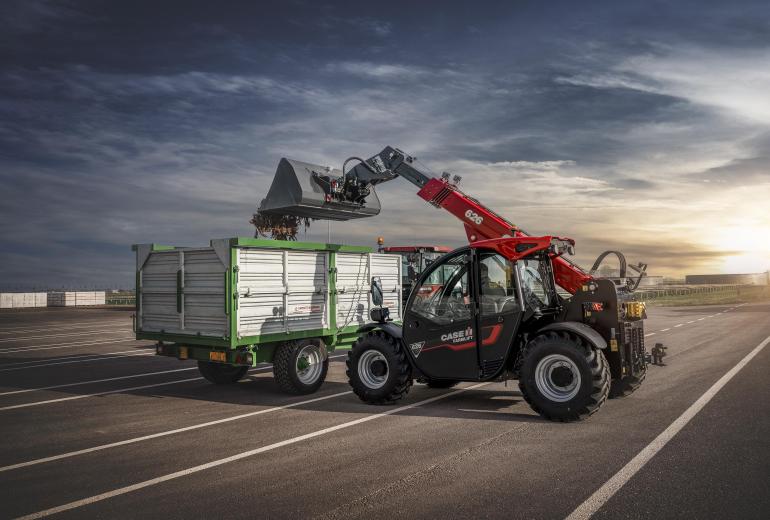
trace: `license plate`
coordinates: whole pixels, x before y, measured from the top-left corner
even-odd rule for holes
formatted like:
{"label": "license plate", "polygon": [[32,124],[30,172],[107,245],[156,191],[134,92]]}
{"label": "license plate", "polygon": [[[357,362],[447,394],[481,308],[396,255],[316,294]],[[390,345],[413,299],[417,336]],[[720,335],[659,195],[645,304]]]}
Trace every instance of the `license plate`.
{"label": "license plate", "polygon": [[213,361],[222,362],[226,362],[226,352],[220,352],[212,351],[209,355],[210,360]]}

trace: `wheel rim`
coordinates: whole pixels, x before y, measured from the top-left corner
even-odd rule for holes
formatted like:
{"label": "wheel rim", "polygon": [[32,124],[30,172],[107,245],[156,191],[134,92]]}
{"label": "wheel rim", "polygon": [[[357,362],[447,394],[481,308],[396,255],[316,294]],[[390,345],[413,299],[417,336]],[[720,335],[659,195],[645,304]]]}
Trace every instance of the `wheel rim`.
{"label": "wheel rim", "polygon": [[300,350],[297,356],[295,365],[298,379],[302,383],[308,385],[315,383],[319,378],[322,372],[323,362],[323,357],[319,345],[309,344]]}
{"label": "wheel rim", "polygon": [[368,387],[372,389],[376,389],[380,388],[386,383],[389,373],[389,368],[387,360],[381,353],[375,350],[368,350],[361,355],[358,364],[358,373],[363,383]]}
{"label": "wheel rim", "polygon": [[566,356],[559,354],[551,354],[541,359],[538,363],[535,372],[535,383],[541,394],[548,399],[555,402],[567,402],[576,396],[580,389],[582,380],[579,368],[575,362]]}

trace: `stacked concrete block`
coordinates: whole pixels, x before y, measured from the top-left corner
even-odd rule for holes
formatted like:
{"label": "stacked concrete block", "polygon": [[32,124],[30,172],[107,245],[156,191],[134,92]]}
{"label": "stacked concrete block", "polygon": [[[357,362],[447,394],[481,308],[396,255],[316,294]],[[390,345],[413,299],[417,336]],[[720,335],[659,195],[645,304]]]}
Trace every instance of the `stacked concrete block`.
{"label": "stacked concrete block", "polygon": [[67,291],[65,292],[52,292],[48,293],[47,302],[48,306],[60,307],[61,306],[86,306],[105,305],[105,291]]}
{"label": "stacked concrete block", "polygon": [[0,293],[0,308],[4,309],[25,308],[45,307],[47,304],[47,297],[46,293]]}

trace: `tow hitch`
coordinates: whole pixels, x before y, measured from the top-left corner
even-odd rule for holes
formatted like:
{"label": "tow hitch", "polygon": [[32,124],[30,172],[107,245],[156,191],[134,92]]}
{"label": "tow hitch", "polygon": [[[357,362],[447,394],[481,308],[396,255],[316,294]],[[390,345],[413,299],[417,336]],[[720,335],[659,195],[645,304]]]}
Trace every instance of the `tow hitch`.
{"label": "tow hitch", "polygon": [[653,365],[660,366],[666,366],[663,362],[663,358],[667,355],[667,347],[660,343],[656,343],[647,356],[646,362]]}

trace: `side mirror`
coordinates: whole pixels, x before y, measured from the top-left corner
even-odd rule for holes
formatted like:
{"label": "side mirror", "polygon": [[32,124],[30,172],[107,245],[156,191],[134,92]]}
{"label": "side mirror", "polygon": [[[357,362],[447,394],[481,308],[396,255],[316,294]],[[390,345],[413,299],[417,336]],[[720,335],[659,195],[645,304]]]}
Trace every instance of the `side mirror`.
{"label": "side mirror", "polygon": [[382,306],[383,302],[383,291],[381,279],[378,277],[373,277],[371,281],[371,291],[372,301],[375,306]]}

